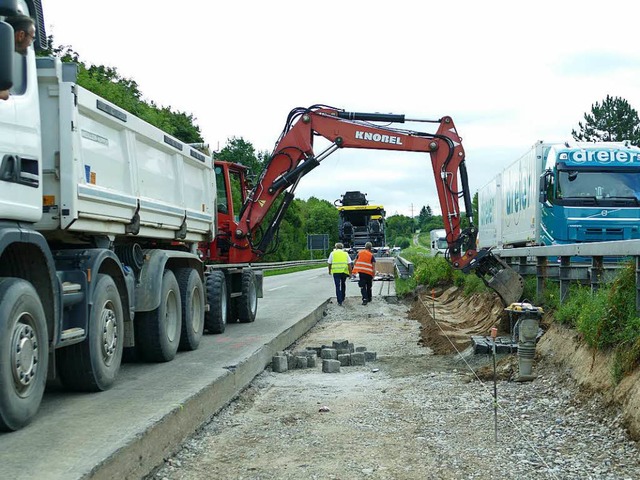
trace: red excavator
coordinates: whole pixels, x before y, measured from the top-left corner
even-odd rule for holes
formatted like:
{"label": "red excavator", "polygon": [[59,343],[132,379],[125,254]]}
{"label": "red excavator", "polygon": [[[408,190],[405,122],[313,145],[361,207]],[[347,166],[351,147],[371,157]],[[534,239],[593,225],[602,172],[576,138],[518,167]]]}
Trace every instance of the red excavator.
{"label": "red excavator", "polygon": [[[220,213],[219,232],[210,248],[208,258],[228,264],[253,262],[262,257],[272,244],[285,213],[294,198],[294,192],[301,178],[315,168],[332,153],[341,148],[352,148],[420,152],[429,153],[444,222],[448,247],[446,257],[454,268],[467,273],[474,272],[509,305],[519,300],[523,290],[523,279],[501,259],[491,253],[489,249],[476,250],[477,229],[473,224],[471,199],[469,191],[464,149],[453,120],[447,116],[434,120],[405,119],[405,115],[349,112],[324,105],[315,105],[308,108],[296,108],[291,111],[269,161],[253,189],[247,195],[247,186],[242,174],[230,164],[218,164],[225,178],[237,174],[236,191],[241,191],[243,202],[236,216],[229,211],[232,194],[224,197],[225,206],[220,204],[220,193],[218,208]],[[433,123],[438,125],[435,134],[378,125],[372,122],[396,123],[413,122]],[[314,136],[320,135],[331,143],[325,150],[317,154],[313,150]],[[471,222],[468,228],[461,229],[460,197],[464,200],[465,213]]]}

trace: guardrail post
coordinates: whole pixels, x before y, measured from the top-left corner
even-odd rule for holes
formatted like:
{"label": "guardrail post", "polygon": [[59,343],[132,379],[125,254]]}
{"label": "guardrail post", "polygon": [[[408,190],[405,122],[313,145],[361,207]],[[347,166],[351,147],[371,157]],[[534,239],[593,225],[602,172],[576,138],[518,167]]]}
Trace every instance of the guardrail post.
{"label": "guardrail post", "polygon": [[540,302],[544,295],[544,290],[545,280],[547,276],[547,257],[543,257],[539,256],[541,257],[536,257],[536,275],[537,279],[536,288],[536,301]]}
{"label": "guardrail post", "polygon": [[635,258],[636,270],[636,311],[638,316],[640,316],[640,256],[636,256]]}
{"label": "guardrail post", "polygon": [[561,256],[560,259],[561,260],[559,270],[560,292],[560,304],[564,303],[564,301],[569,291],[571,276],[570,256]]}
{"label": "guardrail post", "polygon": [[602,281],[604,271],[603,260],[603,256],[592,256],[592,265],[590,271],[591,294],[595,293],[599,288]]}

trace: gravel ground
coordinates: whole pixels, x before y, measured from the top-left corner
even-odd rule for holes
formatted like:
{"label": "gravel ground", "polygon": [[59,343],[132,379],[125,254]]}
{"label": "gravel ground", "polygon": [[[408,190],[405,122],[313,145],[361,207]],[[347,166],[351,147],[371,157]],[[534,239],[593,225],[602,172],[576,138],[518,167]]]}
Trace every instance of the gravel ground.
{"label": "gravel ground", "polygon": [[234,401],[217,415],[147,479],[157,479],[424,479],[640,479],[640,458],[637,444],[628,438],[617,410],[606,408],[599,397],[581,393],[568,375],[543,361],[536,364],[537,380],[524,383],[498,381],[497,443],[495,433],[493,381],[478,381],[471,370],[493,361],[485,355],[433,355],[430,349],[418,345],[420,323],[407,317],[408,307],[376,297],[371,305],[364,306],[349,298],[343,308],[331,303],[324,318],[291,349],[298,349],[344,339],[377,352],[378,360],[365,366],[342,367],[339,374],[322,373],[320,361],[317,368],[274,373],[267,369]]}

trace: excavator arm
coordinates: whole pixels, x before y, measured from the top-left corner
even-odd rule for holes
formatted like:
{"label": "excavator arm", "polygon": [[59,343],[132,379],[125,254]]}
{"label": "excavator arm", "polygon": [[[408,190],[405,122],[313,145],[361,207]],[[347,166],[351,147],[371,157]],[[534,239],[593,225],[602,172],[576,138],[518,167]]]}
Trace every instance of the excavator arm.
{"label": "excavator arm", "polygon": [[[404,115],[350,112],[321,105],[306,108],[298,108],[291,111],[273,152],[258,181],[242,207],[236,230],[231,233],[232,240],[229,260],[233,262],[250,262],[262,257],[273,240],[286,211],[294,196],[294,191],[302,177],[315,168],[332,153],[341,148],[354,148],[429,153],[448,242],[448,259],[453,267],[466,273],[475,272],[509,304],[518,301],[522,293],[522,279],[500,259],[487,250],[476,251],[477,228],[473,225],[471,197],[469,192],[464,150],[453,120],[449,117],[432,120],[406,119]],[[370,122],[401,123],[406,121],[432,123],[438,126],[434,134],[382,126]],[[325,150],[317,154],[313,151],[313,139],[318,134],[331,142]],[[459,199],[463,199],[466,214],[470,220],[470,227],[462,229]],[[280,203],[275,213],[268,215],[280,197]],[[268,217],[266,228],[261,231]]]}

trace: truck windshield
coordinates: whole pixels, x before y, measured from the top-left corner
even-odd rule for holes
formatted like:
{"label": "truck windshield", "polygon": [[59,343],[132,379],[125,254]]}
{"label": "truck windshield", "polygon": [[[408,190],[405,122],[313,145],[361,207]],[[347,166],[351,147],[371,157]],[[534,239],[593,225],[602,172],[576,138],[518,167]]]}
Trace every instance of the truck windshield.
{"label": "truck windshield", "polygon": [[628,200],[636,205],[640,200],[640,172],[582,171],[568,170],[558,172],[557,199],[573,199],[618,200]]}
{"label": "truck windshield", "polygon": [[445,250],[449,247],[448,246],[446,239],[439,238],[437,241],[437,248],[440,250]]}

